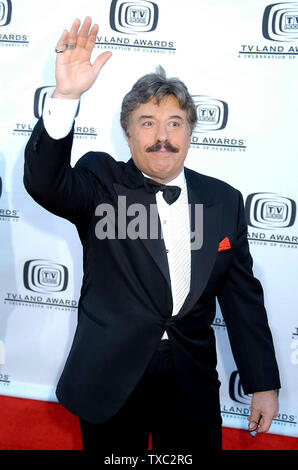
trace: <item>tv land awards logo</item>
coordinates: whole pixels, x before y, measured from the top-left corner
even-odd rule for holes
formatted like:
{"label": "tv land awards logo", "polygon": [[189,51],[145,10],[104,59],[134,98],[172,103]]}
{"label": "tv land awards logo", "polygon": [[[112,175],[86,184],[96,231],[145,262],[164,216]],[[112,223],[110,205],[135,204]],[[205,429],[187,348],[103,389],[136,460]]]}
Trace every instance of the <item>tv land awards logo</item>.
{"label": "tv land awards logo", "polygon": [[[46,86],[46,85],[36,89],[34,94],[33,103],[33,109],[34,117],[38,120],[42,115],[43,111],[46,97],[47,94],[51,95],[56,87],[54,86]],[[77,121],[74,130],[74,139],[88,139],[93,140],[97,138],[98,134],[98,129],[94,126],[89,126],[78,124],[77,125]],[[16,122],[13,131],[13,135],[22,136],[27,136],[29,137],[33,130],[34,126],[30,123],[20,122]],[[80,107],[80,103],[79,103],[75,116],[76,119],[79,115]]]}
{"label": "tv land awards logo", "polygon": [[147,0],[137,1],[113,0],[111,4],[110,13],[110,25],[112,29],[118,32],[129,34],[135,34],[141,32],[150,32],[155,30],[158,22],[158,8],[157,4]]}
{"label": "tv land awards logo", "polygon": [[298,248],[298,235],[291,233],[296,221],[296,204],[293,199],[275,193],[265,192],[249,194],[245,204],[246,217],[249,228],[248,239],[253,242],[266,245],[293,248]]}
{"label": "tv land awards logo", "polygon": [[10,26],[12,18],[12,13],[13,9],[11,0],[0,0],[0,28],[4,27],[6,29],[0,29],[0,47],[18,47],[22,46],[27,48],[29,44],[29,38],[28,34],[26,34],[9,30],[7,32],[6,27]]}
{"label": "tv land awards logo", "polygon": [[296,217],[296,205],[294,200],[279,195],[274,193],[255,193],[249,195],[246,201],[246,211],[248,224],[254,227],[265,229],[285,228],[293,225]]}
{"label": "tv land awards logo", "polygon": [[193,97],[197,110],[198,121],[196,127],[195,132],[202,132],[216,130],[220,130],[226,127],[228,116],[228,105],[223,101],[211,98],[211,97],[198,95]]}
{"label": "tv land awards logo", "polygon": [[68,281],[68,271],[66,267],[62,265],[50,262],[47,260],[30,260],[25,263],[23,275],[25,288],[32,291],[43,293],[52,292],[60,292],[67,289]]}
{"label": "tv land awards logo", "polygon": [[[96,47],[107,49],[116,49],[124,51],[159,53],[175,53],[176,49],[175,41],[162,39],[156,33],[159,22],[159,9],[157,3],[146,0],[137,0],[133,1],[119,0],[112,0],[110,8],[109,19],[109,26],[117,35],[106,35],[98,36],[96,42]],[[146,37],[146,34],[154,32],[154,36]]]}
{"label": "tv land awards logo", "polygon": [[298,2],[281,2],[267,5],[264,10],[262,20],[262,37],[270,43],[267,44],[242,44],[238,52],[238,58],[255,59],[287,59],[291,60],[296,59],[298,52]]}
{"label": "tv land awards logo", "polygon": [[15,305],[19,307],[33,307],[60,310],[76,310],[78,305],[77,300],[67,297],[69,280],[69,271],[67,267],[63,265],[50,260],[40,259],[32,259],[25,261],[23,269],[23,287],[29,292],[6,292],[4,300],[5,304]]}
{"label": "tv land awards logo", "polygon": [[298,40],[298,2],[283,2],[270,5],[268,5],[265,9],[263,17],[262,29],[264,38],[273,41],[285,42]]}
{"label": "tv land awards logo", "polygon": [[192,95],[197,111],[197,123],[193,132],[191,142],[192,148],[202,148],[205,150],[209,149],[225,151],[245,151],[246,149],[245,139],[225,137],[215,135],[217,131],[221,131],[226,128],[228,120],[229,110],[228,104],[224,101],[209,96],[201,95]]}

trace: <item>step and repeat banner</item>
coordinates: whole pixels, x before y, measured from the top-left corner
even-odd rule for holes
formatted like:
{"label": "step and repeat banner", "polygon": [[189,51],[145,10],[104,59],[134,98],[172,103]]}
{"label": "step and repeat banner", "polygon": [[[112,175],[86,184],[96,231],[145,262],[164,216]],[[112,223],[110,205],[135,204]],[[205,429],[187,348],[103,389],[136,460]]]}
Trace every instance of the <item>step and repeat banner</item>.
{"label": "step and repeat banner", "polygon": [[[263,283],[266,304],[281,374],[280,411],[269,432],[298,437],[298,405],[297,396],[298,374],[298,267],[298,225],[296,208],[298,197],[297,126],[298,118],[298,2],[271,3],[267,0],[153,0],[74,0],[68,1],[0,0],[1,105],[0,110],[0,192],[1,265],[0,270],[0,394],[55,402],[55,387],[71,344],[77,321],[77,310],[82,274],[82,250],[74,225],[40,208],[25,191],[23,184],[24,149],[34,125],[41,114],[46,93],[55,86],[55,45],[64,28],[69,28],[76,16],[82,20],[88,15],[100,26],[93,56],[110,49],[113,54],[93,87],[83,96],[76,120],[72,163],[89,150],[107,151],[117,159],[126,161],[131,157],[119,123],[121,99],[139,77],[162,65],[170,76],[178,76],[186,83],[197,105],[198,123],[194,131],[186,166],[226,181],[241,191],[245,200],[250,248],[254,259],[254,273]],[[218,353],[218,370],[221,382],[221,405],[224,426],[246,429],[251,397],[245,394],[230,350],[225,323],[218,308],[213,326],[216,334]]]}

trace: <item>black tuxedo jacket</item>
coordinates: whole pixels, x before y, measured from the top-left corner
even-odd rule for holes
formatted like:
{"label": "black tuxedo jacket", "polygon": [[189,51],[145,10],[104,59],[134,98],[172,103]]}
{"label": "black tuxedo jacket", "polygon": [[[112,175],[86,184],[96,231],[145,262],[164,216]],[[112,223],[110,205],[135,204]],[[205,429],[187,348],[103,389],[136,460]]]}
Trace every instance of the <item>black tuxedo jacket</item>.
{"label": "black tuxedo jacket", "polygon": [[[262,289],[252,272],[252,260],[249,252],[243,203],[240,192],[225,183],[184,168],[192,214],[196,204],[203,204],[203,248],[191,252],[191,289],[178,315],[172,317],[172,295],[165,247],[162,239],[121,238],[100,240],[96,235],[96,225],[99,220],[95,210],[100,203],[114,205],[117,214],[118,196],[126,196],[127,207],[135,203],[143,204],[147,209],[156,202],[154,194],[147,193],[143,186],[143,176],[131,160],[127,163],[115,161],[109,154],[94,152],[86,153],[72,169],[70,161],[73,133],[60,140],[51,139],[45,130],[41,119],[35,127],[25,150],[24,184],[30,195],[41,205],[51,212],[67,219],[76,225],[82,243],[84,275],[79,303],[78,323],[72,347],[57,387],[57,399],[71,412],[90,422],[104,422],[114,415],[129,397],[141,377],[166,330],[170,341],[186,413],[192,422],[202,425],[220,420],[219,397],[219,383],[216,367],[215,337],[211,325],[215,316],[215,300],[217,296],[226,323],[232,350],[240,375],[245,393],[275,389],[280,387],[279,376],[271,335],[264,306]],[[219,243],[227,236],[232,248],[218,252]],[[195,219],[191,216],[192,231]]]}

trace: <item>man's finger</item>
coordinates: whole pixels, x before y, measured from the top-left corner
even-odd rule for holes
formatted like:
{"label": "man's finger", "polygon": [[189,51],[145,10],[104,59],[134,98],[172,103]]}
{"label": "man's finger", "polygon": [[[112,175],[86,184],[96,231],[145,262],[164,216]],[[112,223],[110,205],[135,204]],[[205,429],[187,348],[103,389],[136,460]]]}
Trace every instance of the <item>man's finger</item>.
{"label": "man's finger", "polygon": [[77,34],[81,23],[79,19],[76,19],[73,23],[69,32],[68,39],[68,44],[76,45],[77,41]]}
{"label": "man's finger", "polygon": [[89,34],[89,30],[92,22],[91,17],[86,17],[78,34],[76,38],[76,45],[83,48],[85,47],[88,40]]}
{"label": "man's finger", "polygon": [[250,431],[254,431],[258,429],[258,426],[261,418],[261,414],[260,411],[253,408],[251,408],[251,413],[249,417],[248,416],[249,425],[249,427],[248,425]]}
{"label": "man's finger", "polygon": [[98,75],[101,69],[107,61],[112,55],[113,54],[109,51],[106,51],[98,56],[93,65],[93,69],[96,75]]}
{"label": "man's finger", "polygon": [[277,414],[272,415],[271,413],[267,414],[263,414],[261,419],[260,422],[259,432],[268,432],[269,428],[270,429],[272,422],[276,415]]}
{"label": "man's finger", "polygon": [[258,432],[262,432],[266,433],[269,429],[271,425],[273,419],[267,416],[262,416],[261,420],[260,421]]}
{"label": "man's finger", "polygon": [[98,31],[99,28],[97,24],[94,24],[91,30],[89,35],[85,46],[88,51],[89,52],[91,53],[94,47],[94,43],[95,44]]}
{"label": "man's finger", "polygon": [[68,36],[69,34],[67,30],[65,29],[62,34],[57,43],[57,49],[62,50],[66,49],[65,48],[65,44],[69,43],[68,42]]}

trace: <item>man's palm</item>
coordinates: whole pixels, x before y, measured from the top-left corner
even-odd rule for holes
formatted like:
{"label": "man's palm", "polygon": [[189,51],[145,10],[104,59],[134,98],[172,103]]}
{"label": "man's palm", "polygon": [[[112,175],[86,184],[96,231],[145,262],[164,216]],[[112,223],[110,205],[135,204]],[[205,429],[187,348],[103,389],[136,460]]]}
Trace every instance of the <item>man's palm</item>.
{"label": "man's palm", "polygon": [[[57,53],[56,68],[56,89],[54,93],[54,97],[67,98],[78,98],[93,85],[102,67],[111,55],[111,52],[105,52],[99,55],[92,65],[90,61],[91,54],[95,43],[98,30],[98,26],[94,25],[90,31],[91,22],[91,18],[87,17],[84,22],[79,32],[80,20],[75,20],[69,32],[65,29],[57,45],[57,49],[65,52]],[[75,46],[74,50],[66,48],[66,44]]]}

